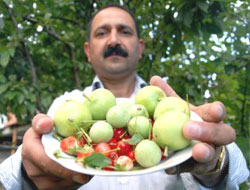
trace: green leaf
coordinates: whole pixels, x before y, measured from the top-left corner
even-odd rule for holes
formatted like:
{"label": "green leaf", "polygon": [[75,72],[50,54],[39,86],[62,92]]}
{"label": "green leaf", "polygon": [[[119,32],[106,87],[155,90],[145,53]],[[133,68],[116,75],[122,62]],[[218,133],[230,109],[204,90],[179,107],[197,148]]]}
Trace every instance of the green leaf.
{"label": "green leaf", "polygon": [[6,84],[1,84],[0,87],[0,94],[1,94],[7,90],[9,86],[9,83],[4,83]]}
{"label": "green leaf", "polygon": [[128,142],[130,145],[135,145],[139,143],[139,142],[143,140],[143,137],[139,134],[135,134],[132,136],[133,137],[129,139]]}
{"label": "green leaf", "polygon": [[108,166],[111,162],[110,159],[103,154],[101,153],[92,153],[92,154],[84,159],[84,164],[94,168],[100,168]]}
{"label": "green leaf", "polygon": [[6,51],[4,52],[3,52],[0,58],[0,65],[3,65],[1,66],[6,67],[8,65],[10,57],[9,53]]}
{"label": "green leaf", "polygon": [[191,10],[184,13],[184,19],[183,17],[184,21],[184,23],[187,27],[191,27],[190,26],[193,20],[193,13]]}
{"label": "green leaf", "polygon": [[25,98],[25,97],[22,93],[18,93],[17,97],[18,103],[18,104],[22,104],[24,102]]}
{"label": "green leaf", "polygon": [[1,17],[0,20],[0,29],[2,30],[4,27],[5,26],[4,21]]}
{"label": "green leaf", "polygon": [[208,4],[204,2],[198,1],[197,4],[200,9],[206,13],[208,12],[208,9],[209,5]]}

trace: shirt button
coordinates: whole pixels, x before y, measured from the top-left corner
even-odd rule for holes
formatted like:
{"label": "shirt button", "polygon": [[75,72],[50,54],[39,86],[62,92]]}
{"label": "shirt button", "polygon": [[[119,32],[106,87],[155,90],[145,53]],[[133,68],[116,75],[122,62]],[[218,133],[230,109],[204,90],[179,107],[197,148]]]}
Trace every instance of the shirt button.
{"label": "shirt button", "polygon": [[128,183],[129,178],[127,177],[120,177],[116,180],[121,184],[125,184]]}

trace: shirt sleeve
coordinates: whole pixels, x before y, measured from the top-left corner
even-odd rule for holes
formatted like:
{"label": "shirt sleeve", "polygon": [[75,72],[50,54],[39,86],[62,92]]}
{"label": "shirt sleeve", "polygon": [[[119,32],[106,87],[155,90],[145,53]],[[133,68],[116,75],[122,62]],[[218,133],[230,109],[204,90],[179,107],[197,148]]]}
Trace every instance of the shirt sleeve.
{"label": "shirt sleeve", "polygon": [[[1,163],[0,168],[0,180],[2,184],[5,188],[7,190],[21,190],[22,188],[22,176],[21,172],[22,156],[21,157],[22,144],[13,155],[9,157]],[[54,100],[47,113],[52,119],[54,115],[54,114],[56,110],[61,104],[67,100],[72,99],[80,101],[84,101],[84,97],[82,95],[83,91],[75,90],[71,92],[65,92],[65,94],[60,96]],[[86,88],[83,92],[87,94],[90,92],[90,88]]]}
{"label": "shirt sleeve", "polygon": [[247,167],[246,161],[241,151],[235,143],[232,143],[228,145],[227,144],[226,148],[229,154],[229,164],[228,173],[224,180],[215,187],[213,188],[207,188],[200,185],[200,189],[203,190],[215,190],[219,189],[223,190],[224,189],[237,190],[239,189],[239,185],[246,181],[249,176],[249,171]]}
{"label": "shirt sleeve", "polygon": [[21,165],[22,161],[21,157],[21,153],[22,145],[17,149],[16,153],[9,157],[1,163],[0,168],[0,180],[2,184],[6,190],[11,190],[15,189],[16,190],[21,190],[22,188]]}

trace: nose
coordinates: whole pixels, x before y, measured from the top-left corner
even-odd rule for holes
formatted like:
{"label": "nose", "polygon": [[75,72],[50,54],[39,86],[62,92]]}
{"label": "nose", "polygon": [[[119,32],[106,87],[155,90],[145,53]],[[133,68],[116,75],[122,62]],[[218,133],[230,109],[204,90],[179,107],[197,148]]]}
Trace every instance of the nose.
{"label": "nose", "polygon": [[120,44],[120,41],[119,36],[117,30],[115,30],[113,29],[110,33],[109,40],[108,41],[108,45],[111,46],[117,46],[115,45]]}

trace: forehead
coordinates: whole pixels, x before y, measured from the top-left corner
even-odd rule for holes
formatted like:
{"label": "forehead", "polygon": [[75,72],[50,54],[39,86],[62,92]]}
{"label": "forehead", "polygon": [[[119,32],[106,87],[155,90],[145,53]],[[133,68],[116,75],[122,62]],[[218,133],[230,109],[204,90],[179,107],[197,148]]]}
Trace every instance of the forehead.
{"label": "forehead", "polygon": [[124,10],[116,7],[110,7],[100,11],[100,12],[96,14],[92,22],[92,31],[93,31],[99,27],[103,26],[104,25],[115,25],[113,26],[120,25],[126,25],[130,27],[135,30],[136,30],[135,22],[134,21],[130,14]]}

